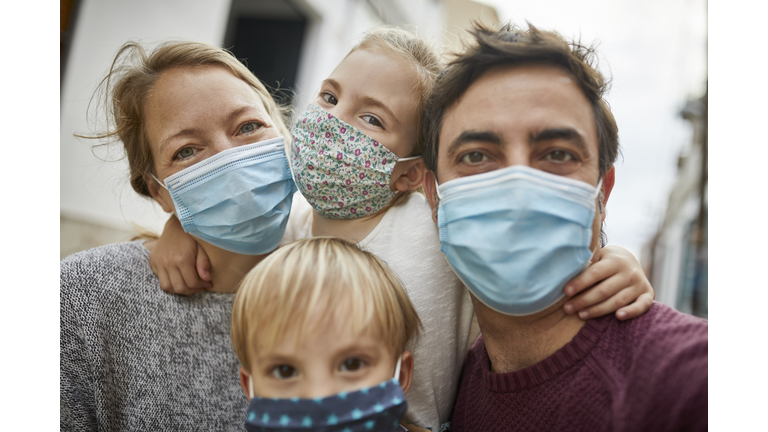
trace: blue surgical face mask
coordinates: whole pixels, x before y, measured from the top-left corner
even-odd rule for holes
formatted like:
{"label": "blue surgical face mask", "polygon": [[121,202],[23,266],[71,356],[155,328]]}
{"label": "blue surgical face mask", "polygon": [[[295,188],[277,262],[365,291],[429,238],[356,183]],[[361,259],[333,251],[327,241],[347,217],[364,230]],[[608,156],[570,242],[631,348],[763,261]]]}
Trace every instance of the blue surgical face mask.
{"label": "blue surgical face mask", "polygon": [[168,177],[160,184],[169,191],[175,207],[175,212],[181,223],[184,231],[210,244],[232,252],[248,255],[257,255],[270,252],[277,247],[284,233],[291,208],[293,194],[296,190],[285,153],[283,137],[228,149]]}
{"label": "blue surgical face mask", "polygon": [[407,403],[397,378],[400,371],[401,359],[398,359],[395,377],[378,385],[351,392],[344,392],[322,398],[308,399],[295,398],[283,399],[255,397],[252,382],[249,377],[250,402],[246,422],[246,430],[250,432],[263,431],[280,431],[301,430],[331,432],[335,431],[364,432],[389,432],[403,430],[399,423],[407,408]]}
{"label": "blue surgical face mask", "polygon": [[547,173],[529,167],[518,165],[494,171],[448,181],[437,187],[440,200],[437,215],[441,249],[453,269],[478,300],[494,310],[507,315],[530,315],[548,308],[563,298],[565,284],[587,267],[594,252],[590,250],[597,195],[601,189],[580,181]]}

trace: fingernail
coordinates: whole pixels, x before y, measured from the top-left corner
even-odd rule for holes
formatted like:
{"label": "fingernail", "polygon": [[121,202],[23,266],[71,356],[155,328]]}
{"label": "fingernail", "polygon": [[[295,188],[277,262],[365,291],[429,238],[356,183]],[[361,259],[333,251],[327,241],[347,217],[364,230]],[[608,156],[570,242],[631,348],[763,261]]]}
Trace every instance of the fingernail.
{"label": "fingernail", "polygon": [[583,311],[579,312],[579,317],[583,320],[585,320],[589,318],[589,315],[587,311]]}
{"label": "fingernail", "polygon": [[564,291],[567,296],[571,296],[572,294],[573,288],[570,286],[566,286],[564,289]]}
{"label": "fingernail", "polygon": [[569,303],[566,303],[563,308],[565,313],[568,314],[569,314],[573,313],[573,309],[574,309],[573,305]]}
{"label": "fingernail", "polygon": [[617,317],[620,318],[624,318],[626,316],[626,312],[624,311],[618,311],[617,313]]}

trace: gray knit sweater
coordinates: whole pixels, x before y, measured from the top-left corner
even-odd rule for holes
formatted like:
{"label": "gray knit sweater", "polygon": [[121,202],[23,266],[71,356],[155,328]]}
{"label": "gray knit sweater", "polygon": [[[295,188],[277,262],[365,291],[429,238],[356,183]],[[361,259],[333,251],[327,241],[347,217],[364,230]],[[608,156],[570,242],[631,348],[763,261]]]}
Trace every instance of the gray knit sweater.
{"label": "gray knit sweater", "polygon": [[99,247],[69,256],[61,261],[60,320],[60,430],[141,431],[164,431],[191,430],[206,431],[243,430],[248,402],[239,384],[239,362],[231,346],[229,332],[233,295],[209,293],[186,297],[163,292],[148,262],[149,251],[139,241]]}

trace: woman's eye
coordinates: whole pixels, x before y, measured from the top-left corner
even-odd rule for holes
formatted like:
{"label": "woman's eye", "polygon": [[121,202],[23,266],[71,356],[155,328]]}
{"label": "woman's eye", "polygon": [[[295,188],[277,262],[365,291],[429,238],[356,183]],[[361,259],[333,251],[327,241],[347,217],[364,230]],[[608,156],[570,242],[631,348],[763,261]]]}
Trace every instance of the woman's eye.
{"label": "woman's eye", "polygon": [[240,133],[242,134],[248,134],[256,131],[261,125],[256,122],[249,122],[240,127]]}
{"label": "woman's eye", "polygon": [[460,160],[466,163],[471,164],[478,164],[483,162],[488,159],[486,155],[480,152],[474,151],[462,156]]}
{"label": "woman's eye", "polygon": [[383,127],[383,126],[379,119],[371,115],[365,115],[361,117],[365,122],[370,124],[371,125],[379,127]]}
{"label": "woman's eye", "polygon": [[194,149],[190,147],[185,147],[176,153],[175,158],[176,159],[186,159],[193,156],[195,153]]}
{"label": "woman's eye", "polygon": [[337,105],[338,101],[336,97],[332,94],[327,92],[325,92],[321,94],[321,96],[325,102],[331,105]]}
{"label": "woman's eye", "polygon": [[561,150],[556,150],[547,154],[546,157],[548,160],[556,162],[563,162],[574,161],[575,157],[571,153]]}
{"label": "woman's eye", "polygon": [[358,358],[349,358],[342,363],[340,369],[344,371],[355,371],[360,369],[364,365],[364,361]]}
{"label": "woman's eye", "polygon": [[297,375],[297,372],[295,368],[289,365],[281,365],[275,366],[272,370],[272,375],[279,379],[288,379],[293,377]]}

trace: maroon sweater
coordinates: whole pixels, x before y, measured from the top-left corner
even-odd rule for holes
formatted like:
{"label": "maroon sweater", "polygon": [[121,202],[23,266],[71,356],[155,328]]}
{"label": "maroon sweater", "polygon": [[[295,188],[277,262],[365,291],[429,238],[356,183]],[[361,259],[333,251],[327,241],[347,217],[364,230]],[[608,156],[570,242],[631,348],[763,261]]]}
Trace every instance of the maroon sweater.
{"label": "maroon sweater", "polygon": [[451,422],[451,431],[700,431],[708,429],[708,324],[705,320],[681,313],[655,302],[647,313],[636,319],[620,322],[612,315],[588,321],[571,341],[548,358],[530,367],[510,373],[491,373],[489,358],[481,335],[475,343],[465,361],[458,395]]}

